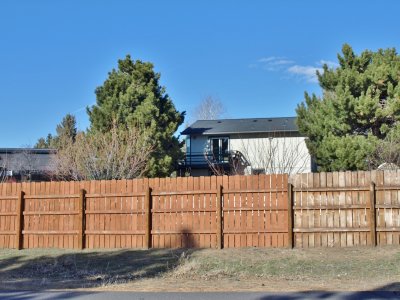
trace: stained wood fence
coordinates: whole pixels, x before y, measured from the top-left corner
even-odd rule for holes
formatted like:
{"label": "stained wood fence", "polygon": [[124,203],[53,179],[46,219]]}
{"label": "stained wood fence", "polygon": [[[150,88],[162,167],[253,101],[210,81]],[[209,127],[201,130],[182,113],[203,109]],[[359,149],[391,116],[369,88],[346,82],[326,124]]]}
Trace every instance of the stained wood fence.
{"label": "stained wood fence", "polygon": [[311,173],[294,175],[289,180],[293,184],[294,212],[294,246],[303,248],[324,246],[331,247],[341,247],[363,245],[400,245],[400,171],[378,171],[364,172],[355,172]]}
{"label": "stained wood fence", "polygon": [[7,183],[0,184],[0,248],[158,248],[193,247],[197,248],[262,247],[342,247],[346,246],[400,244],[400,172],[346,172],[342,173],[322,173],[293,175],[289,180],[288,175],[272,175],[164,178],[125,180],[69,182]]}
{"label": "stained wood fence", "polygon": [[287,175],[260,176],[163,178],[111,181],[57,182],[0,184],[0,247],[11,248],[100,248],[136,248],[195,247],[207,248],[236,247],[287,247]]}

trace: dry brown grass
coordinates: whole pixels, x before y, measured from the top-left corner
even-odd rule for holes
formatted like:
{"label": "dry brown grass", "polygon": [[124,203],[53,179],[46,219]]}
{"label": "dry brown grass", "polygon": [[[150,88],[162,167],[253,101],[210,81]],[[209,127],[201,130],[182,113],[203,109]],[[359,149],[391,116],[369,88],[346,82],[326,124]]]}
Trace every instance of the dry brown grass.
{"label": "dry brown grass", "polygon": [[94,288],[128,290],[176,291],[263,290],[361,290],[383,289],[400,290],[400,247],[379,247],[377,248],[348,248],[340,249],[326,248],[302,250],[252,248],[215,250],[211,249],[195,250],[121,250],[105,251],[31,250],[16,251],[12,250],[0,250],[0,289],[16,288],[35,289]]}

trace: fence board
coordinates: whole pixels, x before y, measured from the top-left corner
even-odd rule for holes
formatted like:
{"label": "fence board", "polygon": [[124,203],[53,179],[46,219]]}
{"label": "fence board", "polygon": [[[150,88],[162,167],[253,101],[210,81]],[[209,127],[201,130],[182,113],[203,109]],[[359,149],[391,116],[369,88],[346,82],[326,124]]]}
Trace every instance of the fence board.
{"label": "fence board", "polygon": [[[137,224],[137,220],[138,216],[136,213],[132,213],[124,215],[123,220],[124,220],[122,228],[126,230],[132,230],[132,224]],[[125,202],[126,208],[129,211],[137,211],[138,209],[138,201],[136,197],[132,196],[125,198]],[[125,241],[125,247],[128,248],[132,248],[136,247],[135,240],[136,242],[136,237],[135,237],[131,235],[126,235],[125,237],[124,235]],[[134,189],[132,180],[128,180],[127,182],[126,191],[128,193],[133,193]],[[135,181],[136,183],[137,185],[137,181]]]}
{"label": "fence board", "polygon": [[17,188],[15,183],[10,184],[2,183],[0,186],[0,244],[0,248],[12,248],[16,247],[16,233],[17,225],[16,227],[17,219],[17,214],[16,216],[17,209],[18,193]]}

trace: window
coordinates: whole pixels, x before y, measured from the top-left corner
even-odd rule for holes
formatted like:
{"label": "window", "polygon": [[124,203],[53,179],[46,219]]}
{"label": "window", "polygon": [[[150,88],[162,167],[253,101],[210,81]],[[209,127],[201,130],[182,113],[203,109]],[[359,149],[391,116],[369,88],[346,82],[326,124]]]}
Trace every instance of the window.
{"label": "window", "polygon": [[191,154],[191,138],[192,137],[188,136],[186,138],[186,154],[189,155]]}
{"label": "window", "polygon": [[229,150],[229,138],[227,137],[218,137],[216,138],[210,138],[210,151],[213,157],[213,159],[217,160],[219,162],[228,162],[229,156],[228,158]]}

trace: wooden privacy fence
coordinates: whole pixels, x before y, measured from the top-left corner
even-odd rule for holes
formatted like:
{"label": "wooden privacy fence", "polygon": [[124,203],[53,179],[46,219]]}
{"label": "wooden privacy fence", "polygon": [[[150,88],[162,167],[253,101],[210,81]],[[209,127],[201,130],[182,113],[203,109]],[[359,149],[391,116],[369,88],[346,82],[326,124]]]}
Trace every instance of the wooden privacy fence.
{"label": "wooden privacy fence", "polygon": [[50,247],[63,248],[140,248],[189,247],[215,248],[228,247],[286,247],[288,239],[287,212],[287,175],[257,176],[160,178],[150,179],[71,182],[12,183],[0,185],[0,247],[13,248],[46,248]]}
{"label": "wooden privacy fence", "polygon": [[386,172],[346,172],[298,174],[290,177],[286,175],[272,175],[164,178],[125,180],[68,182],[12,183],[0,183],[0,248],[123,248],[158,248],[181,247],[217,248],[228,247],[340,247],[358,245],[400,244],[400,172]]}
{"label": "wooden privacy fence", "polygon": [[304,248],[324,246],[333,247],[340,247],[362,245],[400,245],[400,171],[374,171],[368,172],[360,171],[358,172],[343,172],[298,174],[291,177],[289,181],[293,184],[294,212],[294,224],[293,229],[295,246]]}

